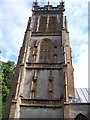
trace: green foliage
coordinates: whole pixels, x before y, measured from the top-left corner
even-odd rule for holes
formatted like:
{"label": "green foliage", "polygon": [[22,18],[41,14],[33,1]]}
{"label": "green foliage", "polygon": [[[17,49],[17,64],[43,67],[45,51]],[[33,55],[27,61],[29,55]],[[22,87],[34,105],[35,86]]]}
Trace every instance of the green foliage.
{"label": "green foliage", "polygon": [[2,117],[2,94],[0,92],[0,120]]}
{"label": "green foliage", "polygon": [[15,71],[15,63],[12,61],[5,62],[1,61],[0,62],[0,118],[2,118],[2,112],[4,111],[5,107],[5,103],[7,100],[7,98],[9,94],[11,86],[11,83],[14,71]]}
{"label": "green foliage", "polygon": [[1,61],[0,64],[0,120],[2,117],[2,82],[1,82],[3,78],[3,75],[1,69]]}
{"label": "green foliage", "polygon": [[1,62],[0,65],[0,83],[2,83],[2,99],[3,103],[5,103],[7,99],[11,86],[11,83],[13,75],[15,68],[15,63],[12,61],[8,61],[7,63],[5,62]]}

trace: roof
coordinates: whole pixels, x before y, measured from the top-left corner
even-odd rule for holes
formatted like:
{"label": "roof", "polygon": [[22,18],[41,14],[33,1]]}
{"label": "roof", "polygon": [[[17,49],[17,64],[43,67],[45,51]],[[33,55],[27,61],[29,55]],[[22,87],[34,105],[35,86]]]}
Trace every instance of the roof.
{"label": "roof", "polygon": [[75,99],[71,102],[78,103],[90,103],[90,88],[75,88]]}

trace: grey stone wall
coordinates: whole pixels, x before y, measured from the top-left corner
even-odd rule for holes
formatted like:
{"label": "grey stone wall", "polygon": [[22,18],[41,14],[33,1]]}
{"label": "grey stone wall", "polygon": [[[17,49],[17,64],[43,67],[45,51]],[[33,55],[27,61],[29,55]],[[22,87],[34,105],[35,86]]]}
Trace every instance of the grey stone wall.
{"label": "grey stone wall", "polygon": [[[48,99],[48,84],[49,80],[48,82],[50,70],[46,70],[48,69],[44,70],[35,70],[37,71],[37,75],[36,88],[36,97],[34,98],[41,99]],[[53,83],[53,99],[60,99],[62,97],[63,93],[64,89],[63,91],[64,87],[63,88],[64,84],[64,77],[63,70],[54,70],[52,71]],[[23,87],[24,86],[23,90],[22,95],[24,98],[30,98],[30,88],[34,73],[34,70],[28,69],[26,71],[25,81],[24,79],[24,83]]]}
{"label": "grey stone wall", "polygon": [[20,118],[63,118],[63,109],[59,108],[46,108],[32,107],[21,107],[20,110]]}
{"label": "grey stone wall", "polygon": [[84,115],[88,118],[90,118],[90,104],[88,103],[73,103],[69,104],[65,104],[64,109],[64,117],[67,118],[75,118],[79,113],[80,115],[80,113]]}
{"label": "grey stone wall", "polygon": [[23,88],[22,96],[25,98],[30,98],[30,86],[32,81],[33,73],[34,75],[34,70],[26,70],[24,83],[22,84]]}

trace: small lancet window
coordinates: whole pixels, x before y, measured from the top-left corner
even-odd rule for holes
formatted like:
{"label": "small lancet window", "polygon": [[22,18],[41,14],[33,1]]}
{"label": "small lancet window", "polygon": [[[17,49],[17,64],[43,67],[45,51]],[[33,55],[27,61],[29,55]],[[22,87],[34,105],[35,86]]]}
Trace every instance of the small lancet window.
{"label": "small lancet window", "polygon": [[50,72],[48,82],[48,94],[50,96],[48,96],[50,100],[53,96],[53,79],[52,74],[52,70],[50,70]]}
{"label": "small lancet window", "polygon": [[36,62],[36,56],[37,50],[37,46],[34,46],[32,53],[33,61],[34,62]]}
{"label": "small lancet window", "polygon": [[49,99],[51,99],[53,95],[52,90],[49,90]]}
{"label": "small lancet window", "polygon": [[33,75],[31,84],[30,93],[30,98],[35,98],[36,94],[36,90],[37,80],[37,71],[34,71],[34,75]]}
{"label": "small lancet window", "polygon": [[33,90],[32,89],[30,98],[35,98],[35,90]]}
{"label": "small lancet window", "polygon": [[32,80],[31,87],[30,98],[35,98],[36,88],[36,81]]}
{"label": "small lancet window", "polygon": [[33,80],[31,86],[31,91],[35,90],[33,91],[35,91],[36,87],[36,81]]}

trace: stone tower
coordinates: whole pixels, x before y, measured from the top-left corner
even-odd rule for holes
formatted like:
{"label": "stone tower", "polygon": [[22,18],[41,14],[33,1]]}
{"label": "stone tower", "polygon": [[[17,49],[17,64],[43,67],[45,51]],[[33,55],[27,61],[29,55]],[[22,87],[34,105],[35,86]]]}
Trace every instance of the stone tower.
{"label": "stone tower", "polygon": [[64,118],[64,103],[65,101],[69,101],[74,99],[74,84],[73,73],[72,60],[70,44],[69,37],[69,33],[67,27],[67,20],[64,16],[63,14],[65,10],[64,7],[64,2],[60,2],[60,4],[55,7],[53,6],[48,2],[48,4],[43,7],[38,6],[38,2],[34,2],[33,4],[32,13],[32,17],[29,17],[29,18],[22,46],[20,50],[20,52],[17,64],[15,73],[13,79],[11,92],[7,112],[8,113],[6,117],[13,118]]}

